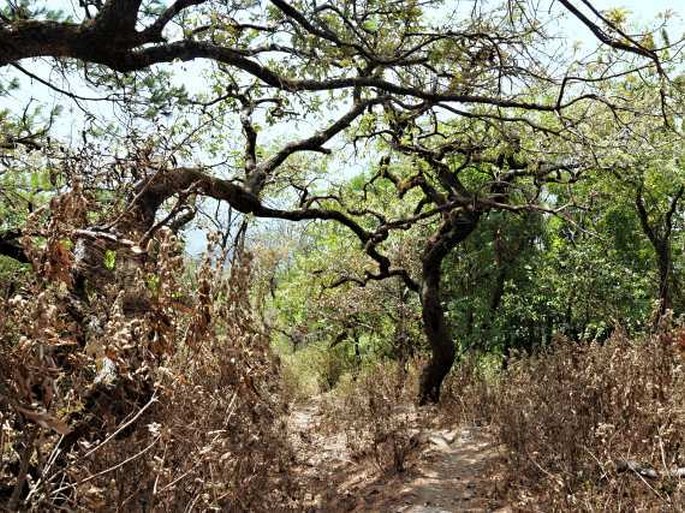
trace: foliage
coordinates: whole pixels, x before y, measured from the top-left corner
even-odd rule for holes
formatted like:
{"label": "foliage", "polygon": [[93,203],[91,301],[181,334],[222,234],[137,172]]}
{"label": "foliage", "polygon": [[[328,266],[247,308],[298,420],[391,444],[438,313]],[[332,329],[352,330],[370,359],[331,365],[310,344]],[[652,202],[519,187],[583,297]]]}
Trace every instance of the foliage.
{"label": "foliage", "polygon": [[[477,2],[468,10],[457,1],[417,0],[223,2],[214,0],[82,1],[58,10],[27,0],[0,7],[0,99],[13,102],[0,116],[0,495],[12,509],[178,509],[273,510],[300,506],[298,488],[287,476],[291,455],[284,426],[285,403],[328,392],[339,400],[331,409],[332,422],[343,418],[350,446],[384,470],[404,471],[415,444],[407,396],[436,403],[455,359],[463,364],[446,386],[447,402],[457,418],[494,422],[512,454],[510,465],[533,491],[538,481],[551,486],[550,507],[586,507],[601,494],[594,482],[608,477],[608,459],[617,452],[646,454],[657,434],[662,452],[678,459],[680,420],[667,392],[678,399],[679,369],[675,353],[647,333],[685,308],[681,285],[683,265],[683,40],[672,40],[667,23],[635,29],[625,9],[600,10],[560,0],[547,10],[533,2]],[[572,47],[555,28],[566,13],[597,37],[596,48]],[[181,235],[212,226],[207,255],[193,262],[184,257]],[[571,410],[543,409],[545,400],[571,403]],[[643,331],[648,343],[628,342],[623,325],[632,337]],[[662,407],[658,415],[646,410],[649,397]],[[619,420],[619,412],[632,414],[636,427]],[[678,489],[656,493],[680,501]],[[424,364],[420,379],[415,376],[415,360]],[[304,223],[288,232],[281,223]]]}
{"label": "foliage", "polygon": [[[265,279],[273,290],[273,295],[265,296],[265,308],[275,335],[274,344],[283,364],[290,390],[297,396],[301,396],[303,391],[329,391],[346,374],[356,375],[365,367],[390,357],[405,363],[417,350],[417,345],[420,338],[418,306],[403,284],[396,281],[369,283],[364,288],[351,283],[339,283],[340,277],[363,272],[364,262],[359,260],[354,241],[349,234],[332,224],[307,225],[306,231],[281,240],[280,247],[283,253],[271,267]],[[410,248],[397,247],[396,254],[399,261],[401,251],[410,256]],[[267,258],[263,251],[261,259]]]}

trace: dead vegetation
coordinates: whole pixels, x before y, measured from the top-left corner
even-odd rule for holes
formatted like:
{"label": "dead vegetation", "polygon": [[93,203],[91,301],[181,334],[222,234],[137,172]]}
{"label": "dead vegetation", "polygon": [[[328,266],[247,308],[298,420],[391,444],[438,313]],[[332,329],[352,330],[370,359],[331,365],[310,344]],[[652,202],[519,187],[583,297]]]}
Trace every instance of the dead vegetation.
{"label": "dead vegetation", "polygon": [[[157,237],[158,259],[139,269],[125,288],[112,287],[90,292],[91,302],[78,304],[61,281],[35,279],[0,304],[6,315],[0,317],[0,402],[0,475],[2,503],[9,511],[168,511],[213,510],[252,511],[297,510],[298,490],[289,480],[288,467],[291,457],[283,421],[286,409],[278,388],[278,370],[270,353],[268,335],[254,316],[249,298],[250,262],[247,256],[227,274],[223,266],[224,255],[209,254],[194,274],[184,273],[174,236]],[[140,290],[137,300],[147,303],[144,309],[132,310],[124,291]]]}
{"label": "dead vegetation", "polygon": [[[27,249],[36,274],[17,278],[14,289],[0,298],[0,483],[0,496],[6,510],[147,511],[203,510],[256,511],[322,511],[343,498],[339,511],[352,511],[361,504],[383,504],[387,496],[366,497],[389,483],[413,482],[412,470],[422,465],[436,412],[416,409],[420,363],[403,364],[379,357],[347,366],[332,351],[322,354],[325,396],[321,421],[305,438],[324,437],[319,446],[336,452],[340,465],[329,467],[331,479],[314,483],[314,473],[292,468],[306,446],[294,444],[287,421],[289,399],[307,396],[297,385],[308,382],[302,351],[279,366],[271,353],[272,336],[254,305],[252,261],[246,252],[227,269],[227,252],[210,251],[193,267],[184,262],[177,237],[167,230],[156,231],[146,248],[147,258],[97,245],[99,266],[82,288],[75,283],[78,251],[70,249],[67,236],[97,237],[83,228],[85,198],[78,188],[55,203],[48,239]],[[451,430],[464,423],[488,428],[503,454],[501,493],[522,511],[591,511],[684,509],[685,501],[681,479],[684,418],[683,327],[665,322],[656,334],[633,339],[618,329],[606,343],[580,343],[562,338],[533,354],[513,357],[503,371],[495,355],[471,355],[456,367],[444,388],[440,421]],[[434,469],[455,469],[464,454],[475,454],[469,443],[453,448],[454,435]],[[421,496],[431,496],[430,481],[423,480]],[[316,459],[314,472],[329,464]],[[343,440],[343,446],[326,444],[332,439]],[[310,498],[316,489],[321,499]]]}
{"label": "dead vegetation", "polygon": [[325,410],[325,423],[329,430],[343,430],[348,450],[355,460],[369,459],[379,472],[393,474],[405,472],[421,443],[418,418],[420,414],[413,405],[418,383],[416,366],[412,366],[412,374],[408,374],[401,365],[393,362],[377,363],[364,370],[357,376],[339,385],[338,389],[328,398]]}
{"label": "dead vegetation", "polygon": [[663,327],[659,334],[633,339],[618,329],[606,343],[583,344],[560,338],[549,347],[533,355],[520,355],[511,361],[506,371],[489,374],[476,364],[467,365],[453,376],[449,396],[444,405],[445,409],[490,425],[492,434],[501,445],[508,500],[521,511],[679,511],[685,508],[685,488],[679,470],[684,464],[683,448],[685,421],[683,408],[685,384],[682,349],[683,330],[676,327]]}

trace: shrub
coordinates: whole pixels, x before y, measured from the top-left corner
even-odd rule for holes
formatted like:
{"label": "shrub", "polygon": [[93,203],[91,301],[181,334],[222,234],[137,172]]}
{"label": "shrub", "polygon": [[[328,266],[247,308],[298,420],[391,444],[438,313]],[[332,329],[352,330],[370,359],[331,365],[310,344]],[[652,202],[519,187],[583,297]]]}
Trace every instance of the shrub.
{"label": "shrub", "polygon": [[685,414],[685,381],[682,358],[675,343],[682,336],[678,332],[664,333],[639,340],[629,340],[625,334],[618,332],[603,344],[579,344],[561,338],[547,349],[535,355],[516,359],[487,394],[493,402],[493,425],[497,438],[506,447],[508,478],[511,496],[523,510],[562,511],[653,511],[663,509],[685,510],[685,486],[669,476],[672,468],[685,466]]}
{"label": "shrub", "polygon": [[419,435],[413,428],[417,413],[412,404],[417,392],[417,382],[415,373],[407,373],[402,366],[394,362],[382,362],[368,366],[354,379],[348,377],[328,399],[326,414],[329,424],[344,429],[348,448],[353,458],[369,458],[381,472],[403,473],[407,468],[411,457],[418,447]]}
{"label": "shrub", "polygon": [[440,404],[440,411],[447,422],[472,423],[478,425],[488,425],[492,420],[496,401],[497,383],[501,377],[499,373],[500,358],[473,354],[467,356],[460,361],[456,363],[452,371],[448,376],[443,385]]}
{"label": "shrub", "polygon": [[288,480],[287,466],[292,459],[283,422],[285,407],[276,385],[278,370],[270,354],[268,334],[254,315],[249,299],[250,263],[247,257],[227,275],[220,258],[208,257],[197,271],[192,288],[182,281],[184,267],[173,236],[160,239],[158,259],[128,276],[129,282],[91,292],[89,304],[77,303],[60,281],[36,279],[10,299],[0,298],[0,307],[6,315],[0,317],[0,495],[10,508],[37,511],[64,509],[84,511],[175,511],[181,503],[203,510],[258,511],[297,508],[299,492]]}

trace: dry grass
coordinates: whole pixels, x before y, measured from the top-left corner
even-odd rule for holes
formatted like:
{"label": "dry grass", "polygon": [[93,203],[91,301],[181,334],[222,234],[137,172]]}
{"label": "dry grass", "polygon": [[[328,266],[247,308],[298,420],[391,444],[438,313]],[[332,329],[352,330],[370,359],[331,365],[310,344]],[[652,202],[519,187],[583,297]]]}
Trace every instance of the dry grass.
{"label": "dry grass", "polygon": [[360,460],[370,460],[381,473],[402,473],[407,469],[419,446],[420,435],[416,430],[416,410],[413,406],[417,388],[416,367],[411,365],[408,372],[400,365],[393,362],[371,364],[356,377],[342,382],[332,395],[328,395],[325,409],[326,423],[329,429],[344,429],[348,449],[353,458]]}
{"label": "dry grass", "polygon": [[120,290],[138,290],[146,308],[132,311],[116,289],[92,292],[90,309],[80,318],[72,313],[62,285],[53,281],[37,281],[0,306],[7,314],[0,322],[0,503],[10,510],[50,511],[62,508],[72,511],[255,511],[298,510],[299,490],[289,481],[288,466],[292,458],[283,421],[285,409],[278,386],[278,370],[270,354],[269,339],[249,302],[250,266],[247,260],[228,276],[217,259],[206,259],[190,282],[183,280],[183,265],[171,239],[161,241],[159,259]]}
{"label": "dry grass", "polygon": [[495,385],[500,378],[498,362],[494,359],[483,358],[476,355],[466,355],[454,368],[445,381],[442,388],[440,407],[443,419],[448,423],[454,423],[484,425],[491,423],[495,410],[497,389]]}
{"label": "dry grass", "polygon": [[[533,356],[522,356],[511,362],[506,372],[488,376],[472,364],[454,376],[446,408],[458,409],[466,417],[477,412],[474,419],[490,422],[493,432],[505,451],[509,501],[523,511],[685,511],[685,483],[669,475],[671,469],[685,466],[685,377],[680,343],[684,338],[682,331],[671,329],[653,336],[634,341],[619,332],[604,344],[578,344],[561,338],[547,349]],[[621,467],[621,461],[638,463],[655,471],[659,477],[649,477]]]}

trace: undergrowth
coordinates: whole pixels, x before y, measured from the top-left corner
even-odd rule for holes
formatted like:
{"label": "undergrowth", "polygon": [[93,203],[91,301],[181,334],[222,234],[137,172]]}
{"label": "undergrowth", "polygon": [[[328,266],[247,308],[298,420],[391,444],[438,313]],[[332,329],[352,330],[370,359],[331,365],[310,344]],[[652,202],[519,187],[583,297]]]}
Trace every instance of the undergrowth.
{"label": "undergrowth", "polygon": [[413,405],[418,383],[415,366],[409,366],[409,371],[396,362],[378,362],[368,366],[355,376],[348,375],[327,398],[324,411],[329,429],[344,430],[348,449],[353,458],[358,460],[369,459],[381,473],[402,473],[408,468],[420,445],[420,437],[416,427],[417,412]]}
{"label": "undergrowth", "polygon": [[508,499],[519,511],[685,511],[685,483],[672,473],[685,466],[685,376],[682,351],[685,332],[679,329],[668,329],[656,335],[633,340],[619,330],[605,343],[581,344],[560,338],[549,347],[533,355],[522,355],[511,360],[506,371],[492,373],[473,362],[463,366],[452,375],[442,407],[468,419],[490,424],[496,440],[503,449]]}
{"label": "undergrowth", "polygon": [[[381,473],[404,473],[420,445],[420,420],[414,404],[420,365],[364,361],[343,349],[314,344],[295,354],[282,353],[283,378],[270,350],[271,335],[251,304],[251,262],[247,254],[227,273],[224,256],[210,254],[190,275],[174,234],[160,230],[149,242],[146,255],[120,247],[114,259],[105,242],[93,246],[90,286],[78,287],[76,254],[64,241],[68,232],[55,217],[50,237],[40,246],[27,248],[36,275],[24,276],[0,295],[0,482],[0,505],[11,511],[177,511],[179,507],[208,511],[299,511],[302,493],[288,471],[293,458],[286,427],[287,402],[326,392],[324,411],[328,429],[343,430],[351,456],[371,461]],[[509,502],[522,511],[685,511],[685,487],[678,475],[685,475],[685,373],[683,369],[685,329],[664,326],[658,334],[632,339],[618,329],[605,343],[578,343],[561,338],[538,353],[511,358],[503,371],[492,357],[471,357],[459,364],[443,388],[442,410],[453,421],[489,425],[503,452]],[[82,211],[78,198],[65,196],[60,204],[73,219]]]}
{"label": "undergrowth", "polygon": [[11,511],[259,511],[298,510],[299,490],[290,480],[288,466],[292,458],[284,423],[286,408],[277,384],[278,369],[269,350],[269,337],[250,306],[250,262],[247,256],[227,274],[220,255],[208,255],[190,281],[184,281],[184,266],[176,239],[170,234],[159,235],[157,258],[126,272],[126,277],[110,286],[90,291],[87,301],[72,297],[63,279],[36,279],[26,283],[9,298],[0,298],[0,390],[0,505]]}

